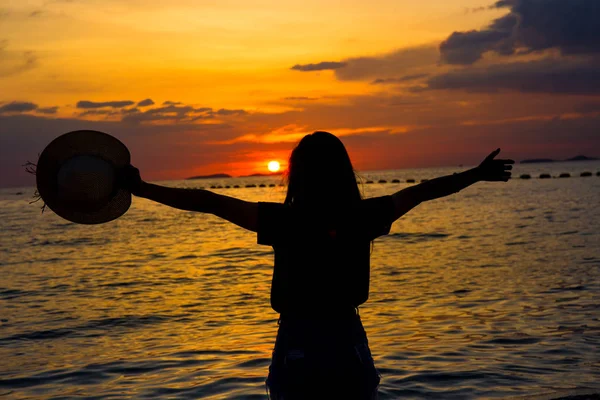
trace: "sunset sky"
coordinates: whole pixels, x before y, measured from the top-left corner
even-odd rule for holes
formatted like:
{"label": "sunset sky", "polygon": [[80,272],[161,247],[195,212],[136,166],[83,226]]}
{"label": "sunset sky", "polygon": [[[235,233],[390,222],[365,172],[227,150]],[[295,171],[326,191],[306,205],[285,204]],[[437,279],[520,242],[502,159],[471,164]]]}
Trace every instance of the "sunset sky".
{"label": "sunset sky", "polygon": [[223,172],[238,176],[267,171],[267,161],[278,160],[284,168],[291,148],[304,134],[323,129],[341,136],[358,170],[369,170],[478,163],[491,150],[501,146],[505,156],[517,159],[533,157],[565,158],[581,154],[600,157],[600,2],[596,0],[415,0],[332,1],[324,0],[170,0],[0,0],[0,187],[34,184],[20,165],[35,158],[54,137],[71,130],[94,129],[115,135],[130,148],[133,163],[147,180],[179,179],[194,175]]}

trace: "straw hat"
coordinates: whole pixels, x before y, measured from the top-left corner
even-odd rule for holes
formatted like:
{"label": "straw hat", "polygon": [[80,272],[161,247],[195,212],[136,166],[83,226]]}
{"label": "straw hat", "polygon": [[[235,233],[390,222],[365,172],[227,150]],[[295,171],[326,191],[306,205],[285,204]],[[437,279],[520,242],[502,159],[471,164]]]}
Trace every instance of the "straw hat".
{"label": "straw hat", "polygon": [[36,169],[36,182],[39,195],[49,208],[64,219],[81,224],[98,224],[111,221],[123,215],[131,205],[131,193],[120,185],[118,171],[130,164],[130,153],[124,144],[112,136],[102,132],[87,130],[80,130],[64,134],[53,140],[44,150],[39,158]]}

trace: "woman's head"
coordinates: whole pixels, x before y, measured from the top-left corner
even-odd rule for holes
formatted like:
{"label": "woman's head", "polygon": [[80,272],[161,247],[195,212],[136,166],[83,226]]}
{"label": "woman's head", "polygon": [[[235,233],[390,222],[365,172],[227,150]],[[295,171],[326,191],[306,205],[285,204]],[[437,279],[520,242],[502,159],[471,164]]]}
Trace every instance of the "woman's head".
{"label": "woman's head", "polygon": [[288,170],[288,189],[285,203],[299,207],[329,209],[333,207],[343,207],[357,202],[361,198],[353,168],[347,152],[343,144],[337,137],[330,133],[321,131],[317,131],[304,137],[291,153]]}

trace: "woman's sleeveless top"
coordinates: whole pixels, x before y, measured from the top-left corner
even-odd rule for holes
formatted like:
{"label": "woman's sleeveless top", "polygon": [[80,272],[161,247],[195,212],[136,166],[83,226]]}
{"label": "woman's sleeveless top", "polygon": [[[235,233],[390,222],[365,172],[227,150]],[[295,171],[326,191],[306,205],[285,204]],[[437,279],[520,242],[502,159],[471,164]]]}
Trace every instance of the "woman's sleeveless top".
{"label": "woman's sleeveless top", "polygon": [[341,217],[334,222],[327,216],[310,214],[298,211],[287,205],[276,203],[259,203],[257,239],[259,244],[272,246],[275,254],[274,270],[271,291],[271,305],[275,311],[284,315],[304,315],[314,317],[329,315],[341,312],[350,312],[368,299],[369,291],[371,241],[380,236],[389,233],[393,218],[394,206],[391,196],[384,196],[360,201],[355,207],[341,213]]}

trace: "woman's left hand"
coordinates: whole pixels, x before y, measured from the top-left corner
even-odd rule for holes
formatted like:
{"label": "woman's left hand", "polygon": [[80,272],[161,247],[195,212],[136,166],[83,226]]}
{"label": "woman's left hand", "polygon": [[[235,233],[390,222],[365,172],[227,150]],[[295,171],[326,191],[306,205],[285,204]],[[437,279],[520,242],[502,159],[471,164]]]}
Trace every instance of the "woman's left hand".
{"label": "woman's left hand", "polygon": [[515,164],[514,160],[506,159],[494,159],[499,154],[501,150],[497,149],[485,158],[485,159],[477,168],[480,180],[485,181],[502,181],[507,182],[511,177],[512,164]]}
{"label": "woman's left hand", "polygon": [[130,191],[133,195],[139,196],[141,192],[141,188],[144,181],[141,178],[139,170],[135,167],[131,165],[128,165],[119,171],[119,179],[121,187]]}

